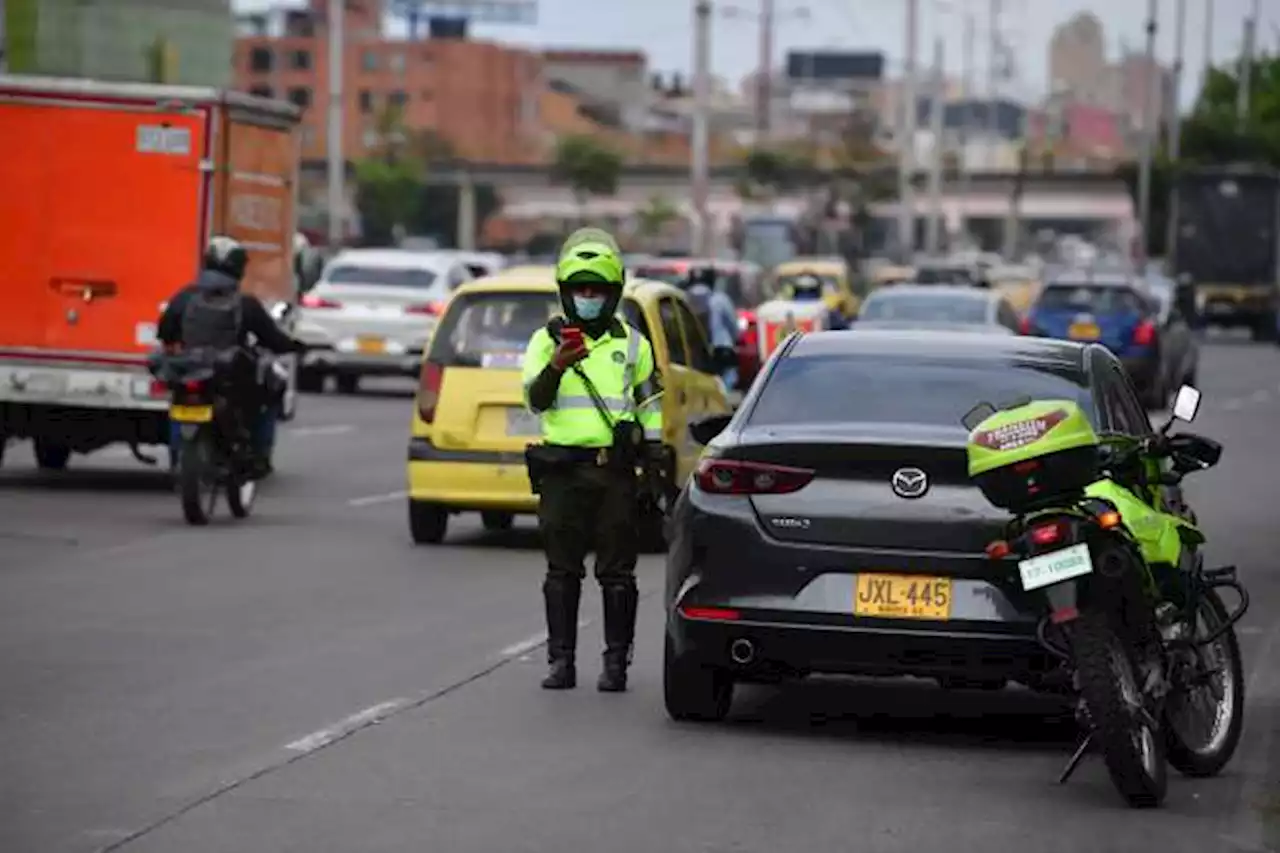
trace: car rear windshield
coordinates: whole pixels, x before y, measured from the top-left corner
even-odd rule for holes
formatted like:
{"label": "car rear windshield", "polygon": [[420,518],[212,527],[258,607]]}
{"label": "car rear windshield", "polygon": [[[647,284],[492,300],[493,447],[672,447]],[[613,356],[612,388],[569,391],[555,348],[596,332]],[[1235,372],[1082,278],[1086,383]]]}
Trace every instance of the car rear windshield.
{"label": "car rear windshield", "polygon": [[778,361],[748,418],[749,426],[807,423],[872,423],[932,426],[960,426],[962,417],[979,402],[1003,405],[1028,396],[1034,399],[1066,399],[1076,401],[1092,419],[1095,411],[1088,387],[1078,378],[1047,366],[1022,364],[1001,359],[969,363],[936,359],[896,359],[858,354],[791,357]]}
{"label": "car rear windshield", "polygon": [[686,280],[687,273],[685,269],[678,267],[666,265],[646,265],[637,267],[634,271],[635,277],[652,280],[674,285],[679,284]]}
{"label": "car rear windshield", "polygon": [[441,320],[434,336],[429,359],[441,366],[519,368],[528,342],[536,330],[547,322],[560,307],[556,295],[548,293],[471,293],[456,297]]}
{"label": "car rear windshield", "polygon": [[902,293],[881,292],[868,298],[860,312],[860,319],[876,321],[905,321],[925,323],[980,324],[988,322],[988,305],[985,301],[961,295]]}
{"label": "car rear windshield", "polygon": [[327,270],[324,277],[325,281],[333,284],[402,287],[421,289],[430,289],[436,282],[439,276],[432,270],[417,268],[365,266],[352,264],[340,264]]}
{"label": "car rear windshield", "polygon": [[973,278],[968,270],[961,268],[937,267],[920,267],[913,279],[920,284],[972,284]]}
{"label": "car rear windshield", "polygon": [[1100,314],[1113,313],[1143,313],[1147,307],[1139,295],[1127,287],[1083,285],[1053,285],[1044,290],[1038,301],[1038,308],[1050,310],[1074,310]]}

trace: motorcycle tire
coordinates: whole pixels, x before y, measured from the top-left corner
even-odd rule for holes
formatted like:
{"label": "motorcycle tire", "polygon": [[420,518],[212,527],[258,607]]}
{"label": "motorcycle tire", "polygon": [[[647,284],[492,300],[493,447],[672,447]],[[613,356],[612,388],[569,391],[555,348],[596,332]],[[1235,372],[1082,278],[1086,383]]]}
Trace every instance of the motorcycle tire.
{"label": "motorcycle tire", "polygon": [[[1080,689],[1094,730],[1093,735],[1100,748],[1112,782],[1128,805],[1135,808],[1152,808],[1162,805],[1167,792],[1167,767],[1164,742],[1159,732],[1136,723],[1131,712],[1131,701],[1141,701],[1136,670],[1130,653],[1112,627],[1106,615],[1098,612],[1084,612],[1074,626],[1072,642]],[[1135,738],[1135,724],[1140,730]]]}
{"label": "motorcycle tire", "polygon": [[[1163,725],[1168,762],[1184,776],[1195,778],[1211,777],[1218,774],[1232,758],[1238,746],[1242,732],[1245,701],[1245,674],[1237,636],[1232,627],[1210,645],[1223,655],[1223,674],[1228,683],[1222,687],[1223,695],[1219,701],[1227,705],[1228,718],[1214,730],[1210,744],[1198,748],[1187,741],[1178,720],[1179,696],[1171,696],[1166,703]],[[1200,615],[1207,629],[1211,631],[1228,620],[1228,612],[1216,590],[1210,588],[1200,591]],[[1197,635],[1201,634],[1199,620],[1196,621]]]}
{"label": "motorcycle tire", "polygon": [[218,488],[213,476],[213,464],[209,442],[205,433],[201,432],[192,438],[184,438],[178,464],[179,488],[184,518],[190,526],[203,526],[208,524],[215,510],[218,492]]}
{"label": "motorcycle tire", "polygon": [[228,483],[226,489],[226,497],[228,508],[232,516],[237,519],[247,518],[251,513],[256,496],[257,483],[253,479],[234,477]]}

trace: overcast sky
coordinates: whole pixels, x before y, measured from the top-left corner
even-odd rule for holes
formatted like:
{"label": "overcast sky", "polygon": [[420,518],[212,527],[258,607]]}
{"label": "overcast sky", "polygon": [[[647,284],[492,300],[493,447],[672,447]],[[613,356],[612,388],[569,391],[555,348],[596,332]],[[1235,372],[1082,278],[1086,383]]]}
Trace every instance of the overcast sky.
{"label": "overcast sky", "polygon": [[[655,71],[690,70],[692,0],[539,0],[539,22],[532,26],[477,25],[472,32],[477,37],[532,46],[595,48],[635,48],[646,52]],[[891,74],[900,71],[905,50],[905,0],[775,0],[778,12],[774,61],[780,65],[789,49],[877,49],[888,54]],[[1048,41],[1055,26],[1079,11],[1090,10],[1104,22],[1110,54],[1118,54],[1122,43],[1139,52],[1144,46],[1143,24],[1148,2],[1134,0],[1003,0],[1002,31],[1016,49],[1019,77],[1008,91],[1027,97],[1042,95],[1046,87]],[[1193,102],[1205,56],[1204,43],[1206,5],[1214,5],[1213,56],[1219,63],[1240,52],[1244,20],[1255,3],[1262,7],[1259,46],[1272,51],[1280,50],[1280,3],[1275,0],[1185,0],[1187,11],[1183,103]],[[961,74],[965,10],[971,10],[976,21],[975,82],[984,80],[990,0],[920,0],[921,16],[920,57],[930,62],[934,37],[943,35],[948,69],[955,77]],[[713,29],[713,63],[716,73],[735,81],[758,65],[758,0],[721,1]],[[1172,63],[1177,0],[1159,0],[1157,54],[1167,65]],[[232,0],[238,9],[262,8],[271,0]]]}

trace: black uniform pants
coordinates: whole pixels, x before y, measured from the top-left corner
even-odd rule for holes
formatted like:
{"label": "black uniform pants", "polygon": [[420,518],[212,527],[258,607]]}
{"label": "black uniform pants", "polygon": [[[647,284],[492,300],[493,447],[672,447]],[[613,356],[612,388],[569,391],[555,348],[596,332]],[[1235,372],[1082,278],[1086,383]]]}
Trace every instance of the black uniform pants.
{"label": "black uniform pants", "polygon": [[538,515],[548,566],[548,580],[582,580],[585,576],[585,558],[590,551],[595,553],[595,576],[602,587],[635,587],[634,574],[638,558],[638,536],[637,485],[633,472],[581,464],[549,472],[542,485]]}

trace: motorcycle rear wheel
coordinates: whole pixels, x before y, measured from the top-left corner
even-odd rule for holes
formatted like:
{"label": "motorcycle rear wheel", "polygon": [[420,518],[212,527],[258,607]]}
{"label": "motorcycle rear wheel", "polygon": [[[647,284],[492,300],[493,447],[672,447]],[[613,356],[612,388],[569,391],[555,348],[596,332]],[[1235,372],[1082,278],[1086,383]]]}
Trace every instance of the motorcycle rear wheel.
{"label": "motorcycle rear wheel", "polygon": [[1124,800],[1133,808],[1151,808],[1161,805],[1167,793],[1167,766],[1163,738],[1133,713],[1134,704],[1142,701],[1136,668],[1130,652],[1113,629],[1105,613],[1087,612],[1081,614],[1074,628],[1072,643],[1081,692],[1110,777]]}
{"label": "motorcycle rear wheel", "polygon": [[214,475],[214,465],[209,441],[206,434],[202,432],[192,438],[184,439],[179,458],[179,485],[183,515],[189,525],[203,526],[208,524],[215,510],[219,490]]}

